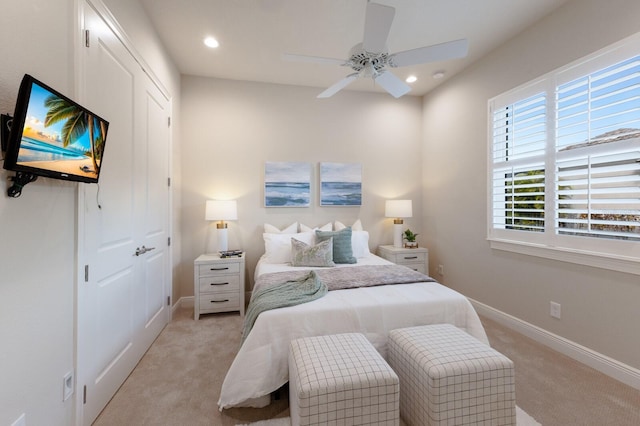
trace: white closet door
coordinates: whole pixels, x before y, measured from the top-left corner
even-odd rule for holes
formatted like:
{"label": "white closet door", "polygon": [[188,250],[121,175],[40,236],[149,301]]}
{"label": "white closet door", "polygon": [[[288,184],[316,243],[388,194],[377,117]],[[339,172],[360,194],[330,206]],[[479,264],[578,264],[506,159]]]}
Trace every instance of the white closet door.
{"label": "white closet door", "polygon": [[170,318],[169,298],[170,293],[168,244],[169,230],[169,103],[94,9],[84,3],[85,28],[89,30],[89,47],[82,47],[83,75],[83,102],[96,113],[110,122],[98,189],[98,185],[82,185],[79,218],[79,260],[88,266],[87,276],[79,278],[77,319],[78,341],[78,404],[82,404],[78,411],[83,424],[90,425],[130,373]]}

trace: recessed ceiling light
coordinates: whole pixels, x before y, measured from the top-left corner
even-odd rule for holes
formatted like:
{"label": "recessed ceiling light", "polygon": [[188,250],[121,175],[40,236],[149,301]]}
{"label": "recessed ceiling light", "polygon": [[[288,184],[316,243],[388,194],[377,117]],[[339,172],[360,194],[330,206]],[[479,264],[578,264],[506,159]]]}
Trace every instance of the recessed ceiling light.
{"label": "recessed ceiling light", "polygon": [[444,77],[445,76],[445,72],[443,71],[437,71],[433,73],[432,77],[435,79],[440,79]]}
{"label": "recessed ceiling light", "polygon": [[405,81],[408,83],[413,83],[417,81],[417,77],[415,75],[411,75],[407,77]]}
{"label": "recessed ceiling light", "polygon": [[215,38],[211,37],[206,37],[204,40],[204,44],[208,47],[212,48],[216,48],[219,47],[219,43]]}

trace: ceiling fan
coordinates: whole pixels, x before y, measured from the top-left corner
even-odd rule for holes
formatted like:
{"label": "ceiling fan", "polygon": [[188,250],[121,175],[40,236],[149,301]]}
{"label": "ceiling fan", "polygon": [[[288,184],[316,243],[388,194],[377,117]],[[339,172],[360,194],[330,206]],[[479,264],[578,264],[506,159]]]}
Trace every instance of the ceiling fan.
{"label": "ceiling fan", "polygon": [[336,64],[349,67],[355,71],[328,88],[316,97],[321,98],[328,98],[347,86],[358,78],[371,78],[385,90],[396,98],[400,97],[409,92],[411,88],[387,69],[465,57],[468,51],[468,43],[466,39],[462,39],[389,54],[387,50],[386,43],[395,13],[395,8],[389,6],[368,2],[366,9],[364,35],[363,42],[355,45],[351,50],[347,60],[292,54],[284,54],[283,58],[287,60],[306,62]]}

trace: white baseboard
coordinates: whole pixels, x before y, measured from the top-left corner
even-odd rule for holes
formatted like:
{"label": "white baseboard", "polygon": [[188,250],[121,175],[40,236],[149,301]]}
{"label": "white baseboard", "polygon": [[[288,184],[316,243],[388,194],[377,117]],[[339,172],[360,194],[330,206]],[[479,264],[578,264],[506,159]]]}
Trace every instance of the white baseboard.
{"label": "white baseboard", "polygon": [[484,316],[518,332],[565,355],[570,357],[609,376],[634,388],[640,390],[640,370],[635,368],[562,337],[522,320],[477,301],[469,299],[479,315]]}
{"label": "white baseboard", "polygon": [[172,309],[172,313],[176,313],[174,312],[179,308],[193,308],[194,306],[194,296],[185,296],[187,297],[182,297],[173,305]]}

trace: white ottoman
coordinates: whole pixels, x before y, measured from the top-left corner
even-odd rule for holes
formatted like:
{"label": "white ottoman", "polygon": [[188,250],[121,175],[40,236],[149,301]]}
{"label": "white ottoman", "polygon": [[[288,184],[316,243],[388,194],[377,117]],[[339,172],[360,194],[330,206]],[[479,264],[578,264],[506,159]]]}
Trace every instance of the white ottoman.
{"label": "white ottoman", "polygon": [[400,415],[407,425],[516,425],[515,380],[513,363],[508,358],[449,323],[400,329],[391,331],[389,337],[388,362],[400,378]]}
{"label": "white ottoman", "polygon": [[362,334],[350,333],[297,339],[291,342],[289,353],[289,388],[291,421],[292,425],[399,425],[399,381],[398,377],[378,352]]}

